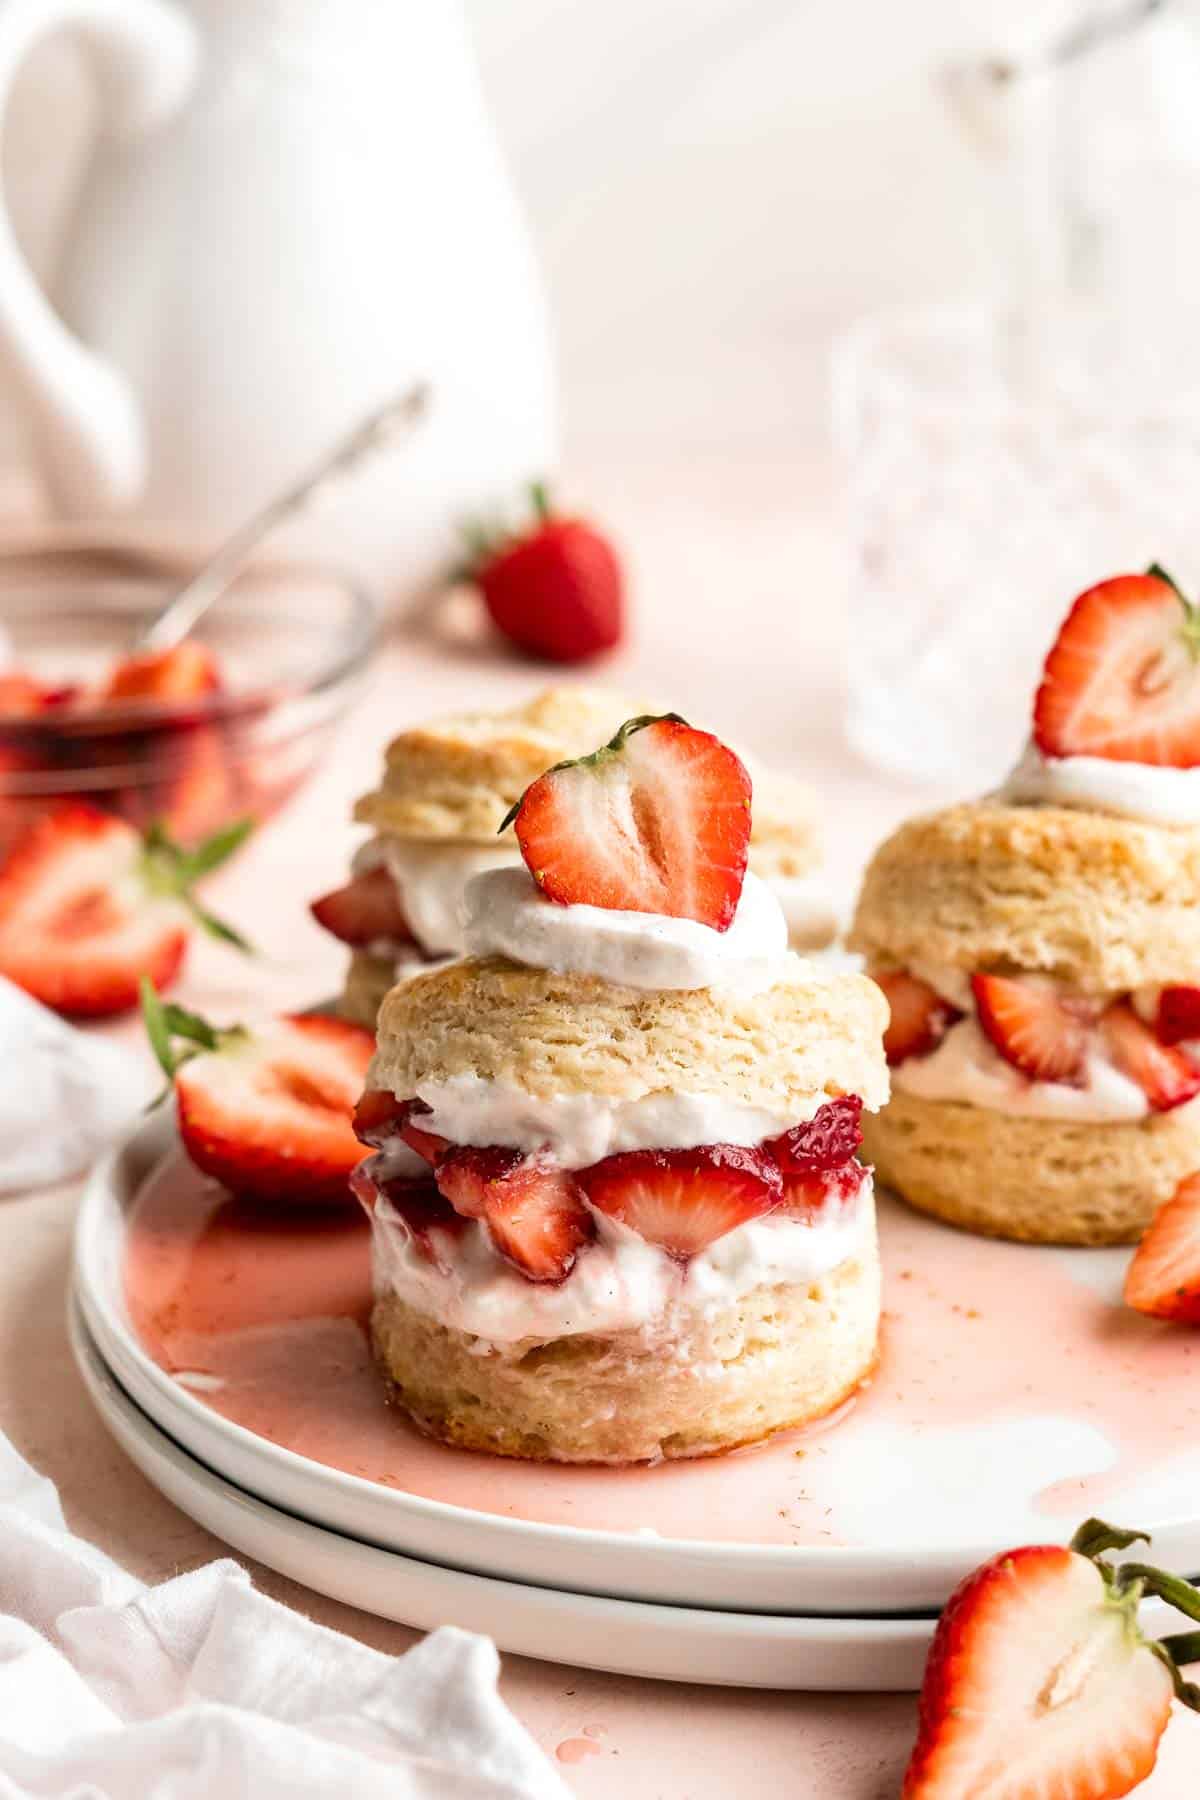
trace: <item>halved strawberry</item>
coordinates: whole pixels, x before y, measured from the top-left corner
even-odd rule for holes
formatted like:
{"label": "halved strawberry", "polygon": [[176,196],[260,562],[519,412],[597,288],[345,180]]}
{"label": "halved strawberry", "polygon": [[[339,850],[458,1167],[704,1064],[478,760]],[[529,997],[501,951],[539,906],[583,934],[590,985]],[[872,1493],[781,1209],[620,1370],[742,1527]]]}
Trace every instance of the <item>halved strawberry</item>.
{"label": "halved strawberry", "polygon": [[785,1176],[811,1173],[836,1169],[854,1157],[862,1142],[861,1125],[862,1099],[856,1095],[843,1095],[823,1104],[812,1118],[765,1142],[762,1148],[776,1163]]}
{"label": "halved strawberry", "polygon": [[238,934],[203,910],[191,894],[194,882],[224,861],[247,835],[248,825],[231,829],[190,853],[182,850],[157,829],[143,837],[123,821],[85,805],[69,801],[43,814],[14,844],[0,874],[0,972],[45,1004],[72,1016],[96,1016],[115,1014],[137,1005],[141,977],[162,988],[177,974],[194,923],[242,949],[248,948]]}
{"label": "halved strawberry", "polygon": [[929,1055],[941,1041],[949,1027],[962,1016],[959,1010],[939,995],[930,985],[906,970],[872,972],[872,977],[889,1003],[889,1021],[884,1034],[883,1045],[888,1065],[895,1066],[909,1058]]}
{"label": "halved strawberry", "polygon": [[102,702],[145,700],[168,702],[190,699],[218,691],[222,684],[219,665],[212,651],[195,640],[187,639],[170,649],[140,653],[117,663],[100,686],[97,697]]}
{"label": "halved strawberry", "polygon": [[411,1103],[402,1101],[389,1090],[367,1088],[357,1100],[352,1122],[355,1132],[361,1143],[373,1148],[382,1148],[399,1136],[402,1125],[406,1122]]}
{"label": "halved strawberry", "polygon": [[1080,1087],[1086,1082],[1087,1028],[1083,1013],[1064,1001],[1052,986],[1035,978],[1017,978],[985,974],[972,977],[972,986],[982,1030],[1003,1058],[1031,1080]]}
{"label": "halved strawberry", "polygon": [[732,922],[744,884],[750,831],[751,779],[735,754],[711,734],[694,729],[676,715],[630,719],[609,743],[588,757],[559,765],[534,782],[500,828],[514,822],[521,853],[536,882],[552,901],[694,919],[723,932]]}
{"label": "halved strawberry", "polygon": [[621,1222],[647,1241],[683,1259],[696,1255],[735,1228],[780,1206],[783,1180],[774,1161],[760,1150],[717,1144],[689,1150],[640,1150],[615,1155],[577,1173],[590,1204],[602,1213]]}
{"label": "halved strawberry", "polygon": [[790,1216],[809,1221],[846,1211],[857,1197],[868,1175],[868,1169],[854,1159],[837,1168],[800,1170],[784,1174],[781,1210]]}
{"label": "halved strawberry", "polygon": [[343,942],[354,946],[364,945],[378,939],[411,941],[411,933],[404,915],[395,883],[386,868],[379,866],[355,876],[351,882],[313,901],[309,909],[320,925]]}
{"label": "halved strawberry", "polygon": [[593,1235],[593,1223],[573,1174],[543,1159],[502,1147],[453,1147],[439,1160],[436,1171],[438,1186],[461,1216],[484,1221],[496,1248],[531,1281],[558,1282],[570,1272],[580,1249]]}
{"label": "halved strawberry", "polygon": [[216,1029],[201,1017],[161,1001],[147,981],[142,988],[143,1015],[152,1048],[175,1090],[181,1139],[193,1163],[236,1193],[267,1201],[331,1204],[350,1200],[349,1177],[363,1156],[351,1120],[375,1046],[373,1033],[344,1021],[315,1014],[283,1016],[254,1031],[238,1026]]}
{"label": "halved strawberry", "polygon": [[1155,1021],[1155,1029],[1160,1042],[1167,1046],[1190,1040],[1200,1040],[1200,987],[1182,984],[1165,986],[1160,992]]}
{"label": "halved strawberry", "polygon": [[1060,757],[1083,755],[1152,765],[1190,767],[1200,762],[1200,611],[1183,597],[1170,578],[1156,566],[1143,575],[1119,575],[1084,592],[1075,601],[1048,656],[1034,708],[1034,739],[1044,755]]}
{"label": "halved strawberry", "polygon": [[1052,1800],[1116,1800],[1150,1775],[1175,1695],[1195,1708],[1200,1694],[1177,1675],[1168,1648],[1148,1643],[1138,1630],[1137,1611],[1144,1588],[1191,1607],[1200,1597],[1182,1581],[1133,1564],[1117,1570],[1098,1553],[1126,1546],[1137,1536],[1089,1520],[1069,1548],[1053,1545],[1023,1547],[993,1558],[960,1584],[941,1614],[927,1662],[920,1701],[918,1736],[902,1786],[902,1800]]}
{"label": "halved strawberry", "polygon": [[1100,1021],[1101,1032],[1116,1065],[1143,1090],[1152,1109],[1156,1111],[1168,1111],[1185,1103],[1200,1093],[1200,1068],[1181,1049],[1161,1043],[1154,1030],[1140,1019],[1127,1002],[1118,1002],[1107,1008]]}
{"label": "halved strawberry", "polygon": [[1200,1326],[1200,1172],[1183,1179],[1172,1199],[1160,1208],[1136,1250],[1125,1277],[1124,1298],[1129,1306],[1152,1317]]}

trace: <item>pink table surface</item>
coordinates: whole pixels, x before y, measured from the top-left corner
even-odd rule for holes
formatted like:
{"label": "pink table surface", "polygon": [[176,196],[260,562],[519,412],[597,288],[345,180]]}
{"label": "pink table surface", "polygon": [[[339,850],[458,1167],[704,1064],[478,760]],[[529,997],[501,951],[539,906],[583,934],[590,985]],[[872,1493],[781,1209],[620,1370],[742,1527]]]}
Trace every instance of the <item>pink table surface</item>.
{"label": "pink table surface", "polygon": [[[588,497],[629,548],[638,606],[630,647],[595,676],[679,709],[814,782],[826,816],[830,867],[837,887],[847,894],[871,844],[902,814],[945,797],[891,785],[852,761],[839,736],[841,654],[845,633],[844,583],[819,483],[798,471],[771,464],[761,469],[690,470],[685,485],[621,470],[588,482]],[[578,1795],[641,1800],[714,1800],[749,1791],[819,1800],[883,1800],[896,1794],[915,1725],[914,1696],[800,1695],[655,1683],[507,1657],[502,1680],[506,1697]],[[438,710],[516,700],[543,674],[502,657],[476,630],[470,611],[455,608],[435,637],[394,630],[361,703],[313,784],[209,890],[213,906],[236,920],[263,949],[254,965],[206,943],[191,958],[177,997],[221,1019],[305,1004],[337,988],[341,954],[307,917],[302,901],[338,881],[358,833],[347,822],[351,799],[374,781],[382,744],[404,722]],[[71,1525],[147,1580],[157,1580],[223,1553],[224,1547],[156,1493],[111,1441],[82,1389],[67,1347],[63,1312],[77,1183],[63,1188],[0,1202],[0,1423],[31,1462],[58,1483]],[[414,1633],[322,1597],[250,1562],[254,1578],[273,1596],[382,1650],[402,1651]],[[1194,1800],[1200,1753],[1200,1717],[1179,1712],[1164,1741],[1158,1769],[1141,1791],[1150,1800]]]}

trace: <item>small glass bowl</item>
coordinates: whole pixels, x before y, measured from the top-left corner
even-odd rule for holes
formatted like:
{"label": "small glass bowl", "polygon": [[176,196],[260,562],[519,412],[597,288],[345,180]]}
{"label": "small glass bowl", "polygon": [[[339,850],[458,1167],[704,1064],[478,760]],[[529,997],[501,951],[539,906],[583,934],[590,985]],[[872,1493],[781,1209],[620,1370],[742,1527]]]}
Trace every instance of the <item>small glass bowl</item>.
{"label": "small glass bowl", "polygon": [[[191,845],[237,819],[264,820],[286,802],[308,776],[358,687],[376,640],[376,611],[364,592],[339,571],[275,567],[246,573],[212,605],[192,635],[212,650],[222,671],[221,690],[180,701],[130,700],[93,707],[71,701],[24,716],[0,715],[0,853],[24,825],[50,805],[73,798],[115,813],[141,829],[158,820],[180,841]],[[163,601],[174,584],[148,579],[7,580],[0,573],[0,634],[11,664],[53,689],[95,684],[129,651],[135,630]]]}

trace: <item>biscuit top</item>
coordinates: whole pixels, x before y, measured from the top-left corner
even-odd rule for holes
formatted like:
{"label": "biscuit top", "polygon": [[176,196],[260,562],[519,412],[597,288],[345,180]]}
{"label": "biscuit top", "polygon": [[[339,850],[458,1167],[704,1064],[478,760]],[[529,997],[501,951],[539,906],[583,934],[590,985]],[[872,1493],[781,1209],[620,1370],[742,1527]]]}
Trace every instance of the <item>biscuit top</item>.
{"label": "biscuit top", "polygon": [[388,835],[427,839],[451,838],[492,843],[506,814],[533,781],[555,763],[589,753],[612,736],[624,721],[643,710],[635,701],[603,689],[556,687],[546,689],[521,705],[502,711],[483,711],[433,720],[400,733],[387,748],[382,786],[358,801],[354,817]]}
{"label": "biscuit top", "polygon": [[[493,843],[504,817],[533,781],[555,763],[588,754],[610,738],[626,720],[653,709],[643,703],[602,688],[556,686],[543,690],[518,707],[435,719],[399,734],[387,748],[381,786],[357,801],[355,819],[395,838]],[[803,876],[817,868],[822,856],[812,794],[802,782],[760,767],[754,759],[745,759],[750,767],[754,789],[751,865],[764,878]]]}
{"label": "biscuit top", "polygon": [[368,1083],[409,1099],[421,1084],[471,1076],[546,1098],[589,1094],[628,1101],[663,1092],[711,1095],[806,1118],[823,1099],[856,1092],[870,1108],[883,1104],[888,1092],[881,1038],[888,1008],[877,986],[857,973],[823,970],[790,954],[774,987],[748,996],[733,990],[648,991],[617,986],[593,976],[555,973],[495,957],[471,958],[407,981],[388,995],[378,1021],[378,1049]]}
{"label": "biscuit top", "polygon": [[994,970],[1045,972],[1086,993],[1109,994],[1200,976],[1200,828],[1151,825],[1083,810],[1009,804],[990,798],[906,821],[875,853],[866,874],[848,942],[870,960],[892,966],[935,965],[971,972]]}

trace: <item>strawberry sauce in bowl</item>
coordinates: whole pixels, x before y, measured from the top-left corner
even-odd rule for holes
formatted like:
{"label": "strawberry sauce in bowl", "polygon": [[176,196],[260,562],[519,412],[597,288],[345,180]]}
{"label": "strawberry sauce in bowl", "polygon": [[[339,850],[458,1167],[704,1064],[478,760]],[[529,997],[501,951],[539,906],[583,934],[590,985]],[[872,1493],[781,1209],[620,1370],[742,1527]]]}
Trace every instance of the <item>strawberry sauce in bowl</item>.
{"label": "strawberry sauce in bowl", "polygon": [[86,801],[143,828],[158,820],[180,841],[192,844],[240,818],[268,818],[306,779],[355,691],[375,643],[375,614],[370,600],[339,572],[280,568],[247,574],[215,602],[191,640],[155,658],[129,658],[129,646],[139,624],[160,606],[170,587],[151,580],[37,580],[0,584],[0,856],[24,826],[50,806],[69,799]]}

